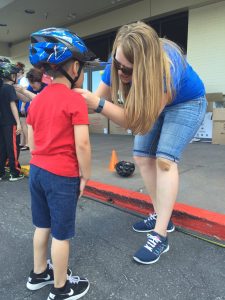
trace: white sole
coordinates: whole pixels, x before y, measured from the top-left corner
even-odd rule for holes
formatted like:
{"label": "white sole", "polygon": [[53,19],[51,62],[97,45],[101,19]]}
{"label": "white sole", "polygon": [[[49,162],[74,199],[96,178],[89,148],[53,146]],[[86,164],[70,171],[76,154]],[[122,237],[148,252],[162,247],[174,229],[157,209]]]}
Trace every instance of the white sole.
{"label": "white sole", "polygon": [[[133,226],[132,228],[135,232],[142,233],[148,233],[154,231],[154,229],[144,231],[138,230],[136,230]],[[169,233],[173,232],[174,230],[175,232],[175,226],[171,229],[166,231]]]}
{"label": "white sole", "polygon": [[18,181],[23,179],[24,177],[25,176],[21,177],[15,178],[10,178],[9,181],[12,182]]}
{"label": "white sole", "polygon": [[161,254],[156,260],[149,262],[141,261],[141,260],[134,256],[133,257],[134,260],[139,263],[148,265],[151,264],[156,263],[159,259],[162,254],[168,252],[169,250],[169,244],[168,246]]}
{"label": "white sole", "polygon": [[40,289],[46,286],[47,285],[54,284],[54,281],[47,281],[49,282],[45,282],[37,284],[30,284],[28,281],[26,285],[27,289],[32,290],[32,291]]}

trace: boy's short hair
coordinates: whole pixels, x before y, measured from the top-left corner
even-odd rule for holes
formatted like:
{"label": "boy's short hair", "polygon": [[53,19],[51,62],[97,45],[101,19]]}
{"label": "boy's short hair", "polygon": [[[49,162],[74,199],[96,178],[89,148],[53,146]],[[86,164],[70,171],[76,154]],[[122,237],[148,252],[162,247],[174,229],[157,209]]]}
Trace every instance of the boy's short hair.
{"label": "boy's short hair", "polygon": [[[44,73],[54,78],[55,80],[55,78],[64,76],[58,68],[56,65],[54,69],[54,66],[50,66],[46,64],[45,66],[44,64],[44,68],[45,72]],[[63,64],[60,65],[60,67],[64,67],[63,68],[67,73],[69,69],[69,68],[72,63],[74,63],[75,59],[71,59],[69,60]]]}
{"label": "boy's short hair", "polygon": [[17,62],[16,65],[20,70],[23,74],[24,72],[25,66],[26,65],[21,62]]}
{"label": "boy's short hair", "polygon": [[40,82],[40,83],[42,82],[43,72],[40,70],[36,68],[32,68],[27,72],[26,77],[27,78],[29,82],[33,83],[36,82]]}

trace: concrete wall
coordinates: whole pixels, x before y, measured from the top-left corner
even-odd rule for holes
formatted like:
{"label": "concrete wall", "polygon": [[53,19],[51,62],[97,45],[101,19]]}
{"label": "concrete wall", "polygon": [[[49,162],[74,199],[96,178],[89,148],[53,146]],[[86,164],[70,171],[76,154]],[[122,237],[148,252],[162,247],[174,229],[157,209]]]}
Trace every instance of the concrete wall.
{"label": "concrete wall", "polygon": [[205,84],[207,92],[223,92],[225,95],[225,1],[196,9],[191,9],[189,13],[188,42],[187,57],[190,62],[198,72],[202,78]]}
{"label": "concrete wall", "polygon": [[[219,1],[214,0],[169,0],[144,0],[131,5],[108,13],[98,17],[92,18],[70,26],[70,30],[71,29],[79,34],[80,36],[85,37],[98,33],[100,33],[133,21],[145,19],[158,17],[167,14],[171,14],[177,12],[186,10],[190,7],[191,14],[195,12],[204,12],[204,9],[209,10],[211,6],[209,4]],[[10,56],[16,61],[20,60],[25,63],[28,69],[30,67],[29,63],[28,54],[29,40],[13,45],[10,49]],[[193,39],[195,35],[198,40],[198,36],[193,27],[193,31],[192,28],[189,32]],[[224,15],[221,14],[220,18],[218,20],[218,27],[221,21],[223,24]],[[204,6],[205,5],[209,5],[198,10],[193,8]],[[197,43],[198,43],[200,48],[202,44],[200,39]],[[220,3],[218,5],[224,4],[224,0]],[[189,49],[189,54],[193,50]],[[199,19],[202,19],[201,15]],[[203,21],[206,22],[205,18]],[[193,62],[195,63],[195,59]]]}
{"label": "concrete wall", "polygon": [[10,53],[10,51],[8,45],[5,43],[0,43],[0,56],[8,56],[6,57],[11,56]]}

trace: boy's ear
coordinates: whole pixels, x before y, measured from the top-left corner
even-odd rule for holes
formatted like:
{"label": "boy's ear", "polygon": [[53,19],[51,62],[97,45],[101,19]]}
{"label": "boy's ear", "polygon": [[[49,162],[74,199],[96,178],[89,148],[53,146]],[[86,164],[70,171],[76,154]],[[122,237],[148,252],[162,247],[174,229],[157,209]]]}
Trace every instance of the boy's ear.
{"label": "boy's ear", "polygon": [[73,71],[76,76],[78,74],[79,66],[79,62],[78,61],[74,61],[73,66]]}

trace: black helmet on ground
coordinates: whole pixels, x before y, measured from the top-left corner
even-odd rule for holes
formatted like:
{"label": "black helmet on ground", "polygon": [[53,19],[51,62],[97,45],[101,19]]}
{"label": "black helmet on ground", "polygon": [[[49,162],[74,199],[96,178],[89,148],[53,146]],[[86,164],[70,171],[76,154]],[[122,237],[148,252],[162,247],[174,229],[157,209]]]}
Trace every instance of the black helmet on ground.
{"label": "black helmet on ground", "polygon": [[115,166],[116,172],[119,173],[117,174],[123,177],[128,177],[132,175],[134,173],[135,167],[134,163],[125,161],[122,161],[118,162]]}

